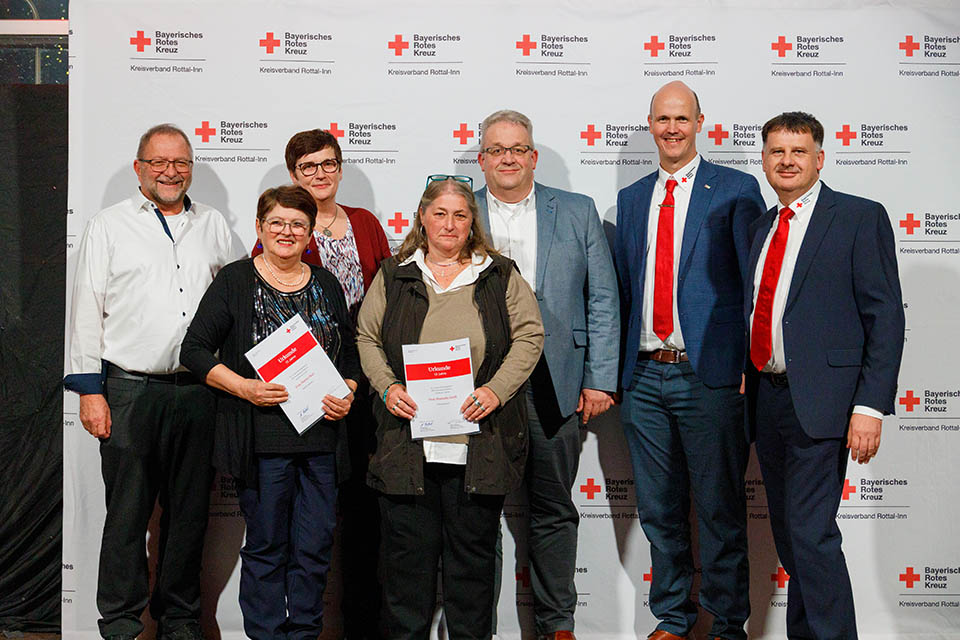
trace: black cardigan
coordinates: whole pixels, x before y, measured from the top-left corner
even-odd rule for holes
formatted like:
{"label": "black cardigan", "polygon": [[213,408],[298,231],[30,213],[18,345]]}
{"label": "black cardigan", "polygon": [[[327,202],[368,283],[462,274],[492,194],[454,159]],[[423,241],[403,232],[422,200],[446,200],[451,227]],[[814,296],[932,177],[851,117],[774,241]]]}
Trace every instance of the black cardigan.
{"label": "black cardigan", "polygon": [[[181,363],[203,381],[214,366],[221,363],[243,377],[256,379],[256,373],[244,355],[252,346],[252,332],[255,280],[255,268],[251,258],[246,258],[232,263],[222,268],[205,293],[183,341],[180,355]],[[217,469],[236,478],[244,487],[257,488],[257,462],[254,446],[254,406],[246,400],[218,390],[213,461]],[[355,330],[350,318],[341,285],[334,275],[322,268],[310,265],[312,273],[329,299],[341,332],[342,344],[334,364],[344,378],[360,380],[362,375],[355,339]],[[338,480],[342,482],[349,474],[349,460],[346,449],[346,421],[340,420],[338,427],[337,462]]]}

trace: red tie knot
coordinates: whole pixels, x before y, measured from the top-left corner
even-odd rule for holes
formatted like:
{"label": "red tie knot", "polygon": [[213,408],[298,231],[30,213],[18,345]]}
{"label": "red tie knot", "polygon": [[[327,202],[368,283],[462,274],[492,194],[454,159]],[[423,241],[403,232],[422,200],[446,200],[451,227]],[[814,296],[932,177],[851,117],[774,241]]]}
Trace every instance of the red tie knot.
{"label": "red tie knot", "polygon": [[779,215],[781,220],[788,220],[793,217],[794,211],[789,207],[784,207],[779,211]]}
{"label": "red tie knot", "polygon": [[678,184],[677,180],[671,178],[667,180],[665,187],[666,186],[667,193],[672,194],[675,188]]}

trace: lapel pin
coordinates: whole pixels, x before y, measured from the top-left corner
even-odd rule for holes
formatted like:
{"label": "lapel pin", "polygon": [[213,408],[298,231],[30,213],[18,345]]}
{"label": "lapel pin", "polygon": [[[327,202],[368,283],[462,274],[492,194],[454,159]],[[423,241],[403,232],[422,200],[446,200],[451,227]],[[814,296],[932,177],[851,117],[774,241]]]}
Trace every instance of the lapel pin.
{"label": "lapel pin", "polygon": [[704,185],[706,189],[710,189],[711,188],[709,184],[706,184]]}

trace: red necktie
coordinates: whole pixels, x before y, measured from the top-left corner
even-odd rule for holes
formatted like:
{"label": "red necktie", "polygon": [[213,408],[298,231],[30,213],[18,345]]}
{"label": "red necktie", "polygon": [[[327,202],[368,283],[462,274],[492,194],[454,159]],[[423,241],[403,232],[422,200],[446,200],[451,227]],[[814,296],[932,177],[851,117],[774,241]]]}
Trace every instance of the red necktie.
{"label": "red necktie", "polygon": [[678,183],[675,179],[671,178],[666,181],[666,194],[659,211],[656,245],[654,284],[653,329],[655,334],[664,342],[673,332],[673,295],[674,219],[675,202],[673,192]]}
{"label": "red necktie", "polygon": [[755,307],[751,336],[751,360],[758,371],[762,371],[772,356],[772,310],[775,293],[780,274],[789,231],[789,219],[795,214],[788,206],[779,211],[779,220],[765,259]]}

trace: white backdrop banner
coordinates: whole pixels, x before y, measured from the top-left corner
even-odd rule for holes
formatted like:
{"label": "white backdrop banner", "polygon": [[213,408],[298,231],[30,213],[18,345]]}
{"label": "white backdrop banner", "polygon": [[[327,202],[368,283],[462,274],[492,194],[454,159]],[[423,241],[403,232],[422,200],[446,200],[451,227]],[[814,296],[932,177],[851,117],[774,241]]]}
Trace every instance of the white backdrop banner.
{"label": "white backdrop banner", "polygon": [[[697,147],[706,159],[757,175],[768,205],[777,200],[760,172],[760,125],[777,112],[800,109],[816,114],[826,127],[824,180],[833,188],[879,200],[886,206],[895,230],[907,318],[907,338],[895,416],[886,418],[880,456],[868,466],[850,465],[838,518],[854,586],[861,638],[956,638],[960,632],[960,490],[951,463],[960,448],[960,385],[957,311],[960,307],[960,211],[952,162],[960,141],[960,8],[953,4],[895,7],[840,0],[798,10],[779,0],[754,6],[691,1],[683,9],[624,1],[593,3],[493,0],[456,5],[435,0],[329,3],[234,0],[73,0],[70,7],[70,135],[67,266],[72,284],[79,234],[97,210],[130,196],[137,184],[131,167],[140,134],[155,122],[175,122],[191,136],[196,160],[191,196],[224,212],[241,247],[253,247],[256,197],[266,188],[289,182],[282,151],[293,132],[324,128],[339,136],[345,163],[338,201],[375,211],[395,246],[407,232],[427,174],[464,173],[484,184],[476,160],[481,120],[497,108],[515,108],[532,117],[540,158],[536,176],[543,183],[593,196],[609,233],[614,225],[616,192],[656,168],[656,149],[645,125],[650,95],[667,80],[682,79],[698,92],[706,119]],[[575,497],[581,517],[577,575],[577,633],[584,638],[644,638],[657,624],[649,610],[650,551],[638,523],[628,451],[615,410],[585,429]],[[64,407],[63,630],[65,638],[97,638],[96,577],[104,503],[97,444],[78,423],[76,395],[67,392]],[[204,626],[211,637],[243,637],[236,590],[243,526],[231,480],[216,478],[204,562]],[[751,571],[751,638],[784,637],[787,579],[773,551],[762,479],[754,462],[747,474]],[[504,516],[504,572],[499,634],[503,638],[532,637],[529,573],[523,549],[524,503],[509,497]],[[339,634],[338,580],[328,588],[327,637]]]}

